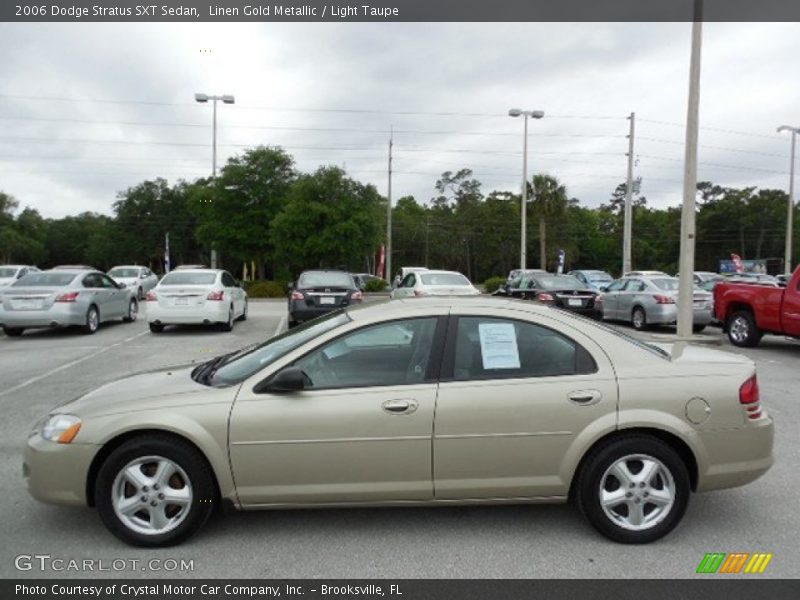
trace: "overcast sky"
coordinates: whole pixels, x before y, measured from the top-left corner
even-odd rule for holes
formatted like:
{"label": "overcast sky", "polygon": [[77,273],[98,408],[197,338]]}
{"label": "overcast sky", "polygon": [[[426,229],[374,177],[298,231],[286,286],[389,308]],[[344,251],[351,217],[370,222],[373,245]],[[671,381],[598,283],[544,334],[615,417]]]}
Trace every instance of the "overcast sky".
{"label": "overcast sky", "polygon": [[[510,107],[545,110],[544,120],[531,122],[529,172],[546,172],[558,177],[585,206],[601,205],[626,175],[627,115],[636,111],[636,173],[650,205],[661,207],[680,203],[691,24],[535,24],[357,24],[353,23],[215,24],[1,24],[0,30],[0,188],[50,218],[90,211],[110,214],[117,193],[148,178],[190,179],[211,173],[211,106],[193,103],[194,92],[235,94],[236,105],[219,105],[219,162],[254,145],[283,145],[296,159],[299,170],[311,171],[324,164],[343,165],[354,178],[373,183],[385,195],[388,130],[395,127],[394,198],[409,194],[426,203],[434,194],[433,185],[442,171],[471,168],[487,194],[493,190],[519,190],[522,164],[522,121],[506,116]],[[788,187],[789,138],[775,133],[778,124],[800,125],[800,24],[705,24],[703,49],[699,178],[728,186]]]}

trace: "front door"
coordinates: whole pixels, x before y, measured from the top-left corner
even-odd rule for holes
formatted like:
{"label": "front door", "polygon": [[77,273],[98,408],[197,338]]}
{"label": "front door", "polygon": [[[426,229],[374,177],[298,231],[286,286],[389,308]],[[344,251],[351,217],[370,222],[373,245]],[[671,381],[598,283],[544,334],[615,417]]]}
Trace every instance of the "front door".
{"label": "front door", "polygon": [[296,504],[429,500],[433,497],[431,444],[441,346],[433,343],[442,337],[446,319],[434,316],[388,322],[361,328],[319,346],[292,364],[307,374],[306,389],[292,393],[256,393],[244,386],[235,404],[230,421],[230,455],[239,498],[243,505]]}

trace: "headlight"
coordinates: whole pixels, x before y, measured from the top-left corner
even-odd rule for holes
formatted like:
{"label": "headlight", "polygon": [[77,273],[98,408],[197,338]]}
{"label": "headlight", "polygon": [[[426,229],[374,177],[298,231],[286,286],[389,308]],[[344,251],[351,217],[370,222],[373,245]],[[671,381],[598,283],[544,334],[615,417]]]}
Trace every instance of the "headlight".
{"label": "headlight", "polygon": [[65,414],[58,414],[52,416],[47,419],[42,428],[42,437],[47,440],[60,443],[67,444],[71,442],[79,432],[81,425],[81,420],[77,417]]}

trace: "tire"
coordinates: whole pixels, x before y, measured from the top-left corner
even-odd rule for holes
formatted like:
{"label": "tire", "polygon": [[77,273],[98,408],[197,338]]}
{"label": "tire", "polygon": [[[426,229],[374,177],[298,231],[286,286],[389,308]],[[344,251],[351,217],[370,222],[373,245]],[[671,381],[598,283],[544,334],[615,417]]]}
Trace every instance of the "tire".
{"label": "tire", "polygon": [[740,347],[754,347],[759,343],[764,333],[760,330],[755,322],[753,315],[750,311],[738,311],[733,314],[728,321],[727,328],[728,338],[733,345]]}
{"label": "tire", "polygon": [[10,337],[19,337],[24,333],[24,328],[10,327],[3,327],[3,330],[6,335]]}
{"label": "tire", "polygon": [[245,299],[244,310],[243,308],[243,313],[238,319],[238,320],[243,322],[247,320],[248,305],[248,301],[246,300]]}
{"label": "tire", "polygon": [[234,322],[233,315],[233,306],[230,306],[229,309],[227,322],[221,323],[219,327],[221,331],[228,332],[232,331]]}
{"label": "tire", "polygon": [[648,329],[647,319],[645,310],[642,307],[638,306],[633,309],[631,317],[631,322],[633,327],[638,331],[644,331]]}
{"label": "tire", "polygon": [[[606,537],[620,543],[639,544],[652,542],[664,536],[677,526],[687,509],[690,491],[690,481],[687,467],[674,449],[664,442],[650,436],[631,434],[600,445],[587,457],[577,477],[575,495],[579,509],[593,527]],[[641,473],[646,464],[655,468],[648,480],[643,480]],[[607,499],[606,506],[600,501],[604,495]],[[627,481],[621,475],[630,475]]]}
{"label": "tire", "polygon": [[157,334],[162,333],[164,329],[164,325],[163,324],[155,323],[149,323],[149,328],[151,332],[152,333]]}
{"label": "tire", "polygon": [[132,322],[136,321],[138,314],[138,301],[132,298],[129,303],[127,315],[123,317],[123,321],[128,322]]}
{"label": "tire", "polygon": [[707,325],[703,324],[704,325],[693,325],[693,332],[696,333],[700,333],[705,330]]}
{"label": "tire", "polygon": [[[200,452],[186,441],[162,435],[150,435],[129,440],[111,453],[99,469],[95,487],[95,504],[105,526],[118,538],[131,545],[149,547],[162,547],[180,543],[200,529],[208,519],[216,502],[216,490],[214,476],[208,463]],[[164,476],[156,477],[157,469],[167,469]],[[176,501],[170,504],[170,497]]]}
{"label": "tire", "polygon": [[143,290],[144,289],[140,286],[137,291],[137,299],[141,301],[142,300],[144,300],[145,296]]}
{"label": "tire", "polygon": [[287,323],[287,327],[288,329],[292,329],[298,326],[300,322],[293,320],[290,315],[288,322]]}
{"label": "tire", "polygon": [[88,335],[92,335],[98,330],[100,322],[100,317],[98,309],[95,305],[91,305],[86,313],[85,323],[82,327],[83,332]]}

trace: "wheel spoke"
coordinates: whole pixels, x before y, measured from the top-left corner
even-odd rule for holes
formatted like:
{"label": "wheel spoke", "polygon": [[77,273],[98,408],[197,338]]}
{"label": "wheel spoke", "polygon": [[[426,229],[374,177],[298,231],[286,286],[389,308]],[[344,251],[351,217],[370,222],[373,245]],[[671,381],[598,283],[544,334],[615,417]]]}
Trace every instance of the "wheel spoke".
{"label": "wheel spoke", "polygon": [[135,487],[139,491],[144,486],[149,484],[149,479],[141,470],[141,465],[135,464],[125,469],[124,475],[125,479]]}
{"label": "wheel spoke", "polygon": [[663,507],[669,505],[673,500],[673,494],[666,488],[661,490],[655,489],[651,489],[648,496],[647,501],[659,507]]}
{"label": "wheel spoke", "polygon": [[644,482],[649,485],[658,470],[658,465],[655,461],[646,459],[642,461],[642,470],[637,474],[637,478],[640,482]]}
{"label": "wheel spoke", "polygon": [[174,505],[185,507],[191,503],[192,497],[190,490],[187,485],[186,487],[179,489],[171,488],[167,488],[163,490],[165,504]]}
{"label": "wheel spoke", "polygon": [[150,507],[149,511],[150,519],[150,524],[153,529],[157,531],[164,529],[169,524],[170,518],[166,514],[164,505],[159,505],[155,507]]}
{"label": "wheel spoke", "polygon": [[630,484],[634,482],[634,476],[629,469],[625,461],[619,461],[611,468],[610,473],[612,475],[618,480],[622,487],[629,487]]}
{"label": "wheel spoke", "polygon": [[142,504],[139,495],[136,494],[127,498],[122,498],[117,501],[117,510],[121,513],[127,516],[132,516],[142,508]]}
{"label": "wheel spoke", "polygon": [[628,515],[627,519],[630,524],[634,526],[641,526],[645,518],[644,513],[644,504],[640,502],[627,502],[628,510]]}
{"label": "wheel spoke", "polygon": [[171,462],[164,460],[158,462],[156,473],[153,476],[153,482],[159,485],[160,488],[168,488],[168,482],[172,475],[176,472],[176,468]]}
{"label": "wheel spoke", "polygon": [[601,504],[606,507],[611,508],[620,504],[626,501],[625,488],[621,487],[611,493],[605,490],[601,490]]}

